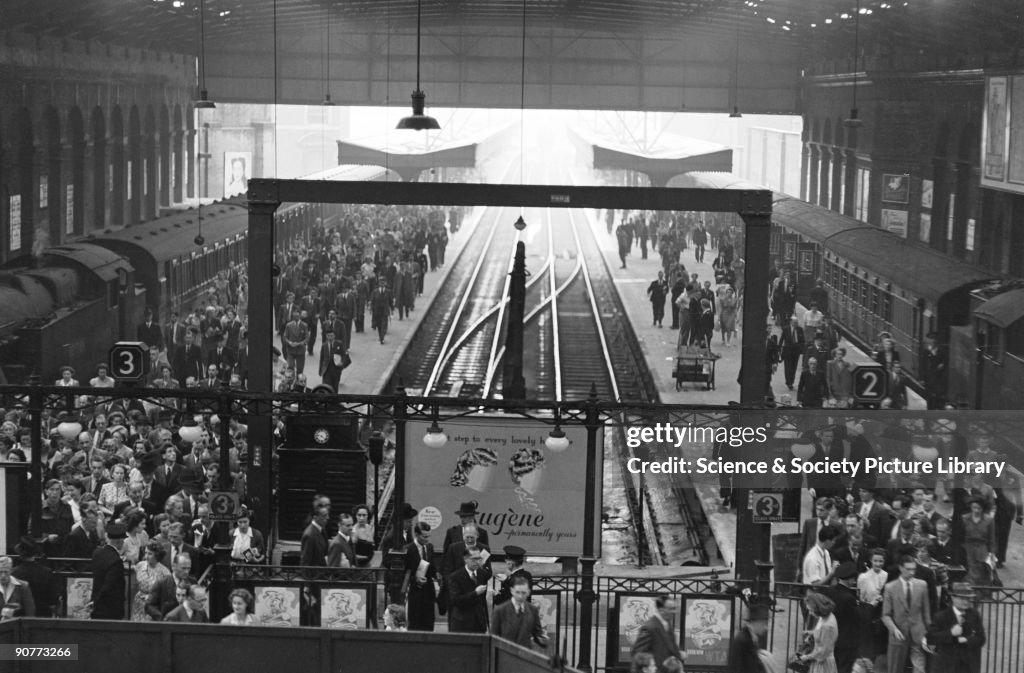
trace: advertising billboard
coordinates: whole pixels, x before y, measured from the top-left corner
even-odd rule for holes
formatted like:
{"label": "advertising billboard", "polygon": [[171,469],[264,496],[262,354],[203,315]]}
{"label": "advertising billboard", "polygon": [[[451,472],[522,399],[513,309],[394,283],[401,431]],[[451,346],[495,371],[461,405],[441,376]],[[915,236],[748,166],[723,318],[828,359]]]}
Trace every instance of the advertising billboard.
{"label": "advertising billboard", "polygon": [[[443,428],[448,437],[446,445],[439,449],[428,448],[421,442],[429,423],[411,422],[407,423],[406,500],[419,510],[419,519],[442,531],[461,522],[456,513],[464,502],[477,503],[477,523],[488,531],[490,547],[497,552],[505,545],[521,546],[532,556],[578,556],[582,555],[586,473],[586,429],[579,427],[562,427],[571,444],[565,451],[552,452],[544,444],[552,426],[539,422],[506,418],[476,417],[471,419],[445,422]],[[600,504],[602,451],[599,436],[597,453],[596,502]],[[598,517],[601,509],[595,505]]]}

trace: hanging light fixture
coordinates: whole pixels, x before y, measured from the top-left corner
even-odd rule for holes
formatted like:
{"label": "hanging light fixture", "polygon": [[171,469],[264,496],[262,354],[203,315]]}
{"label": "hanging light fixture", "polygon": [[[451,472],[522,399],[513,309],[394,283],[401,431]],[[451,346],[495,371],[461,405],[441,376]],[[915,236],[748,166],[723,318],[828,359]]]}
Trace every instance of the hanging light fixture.
{"label": "hanging light fixture", "polygon": [[559,453],[564,451],[570,447],[570,441],[560,427],[560,411],[557,406],[555,409],[555,427],[549,434],[545,441],[545,447],[552,452]]}
{"label": "hanging light fixture", "polygon": [[444,447],[448,441],[448,437],[438,423],[438,407],[434,406],[432,423],[423,438],[423,442],[428,448],[437,449]]}
{"label": "hanging light fixture", "polygon": [[400,130],[433,130],[440,129],[440,125],[435,118],[425,115],[425,94],[420,87],[420,62],[421,40],[421,6],[422,0],[417,0],[417,30],[416,53],[416,88],[412,95],[412,106],[413,114],[401,119],[396,128]]}
{"label": "hanging light fixture", "polygon": [[856,11],[854,17],[855,21],[854,42],[854,48],[852,104],[850,115],[843,123],[846,128],[857,128],[861,126],[863,122],[859,117],[859,113],[857,103],[857,92],[858,80],[857,76],[859,56],[859,18],[861,13],[860,6],[860,0],[856,1]]}
{"label": "hanging light fixture", "polygon": [[326,106],[333,106],[336,104],[331,100],[330,87],[330,68],[331,64],[330,45],[331,11],[331,3],[327,7],[326,30],[326,58],[325,95],[321,105]]}
{"label": "hanging light fixture", "polygon": [[199,7],[199,90],[198,100],[194,101],[194,108],[199,109],[213,109],[217,106],[210,100],[206,86],[205,73],[205,0],[200,0]]}
{"label": "hanging light fixture", "polygon": [[[524,121],[525,99],[525,68],[526,46],[526,29],[527,7],[526,0],[523,0],[522,11],[521,65],[521,86],[520,109],[520,184],[524,184]],[[520,208],[520,213],[513,226],[518,231],[524,231],[527,225]]]}
{"label": "hanging light fixture", "polygon": [[82,425],[73,418],[69,417],[58,424],[57,431],[64,440],[70,441],[76,438],[82,431]]}
{"label": "hanging light fixture", "polygon": [[739,81],[738,83],[739,69],[739,56],[740,42],[739,27],[737,23],[735,45],[733,77],[733,107],[732,111],[729,115],[730,118],[741,118],[742,116],[738,103]]}
{"label": "hanging light fixture", "polygon": [[189,416],[183,425],[179,428],[178,433],[180,437],[184,442],[193,443],[199,440],[202,435],[202,428],[199,426],[194,417]]}

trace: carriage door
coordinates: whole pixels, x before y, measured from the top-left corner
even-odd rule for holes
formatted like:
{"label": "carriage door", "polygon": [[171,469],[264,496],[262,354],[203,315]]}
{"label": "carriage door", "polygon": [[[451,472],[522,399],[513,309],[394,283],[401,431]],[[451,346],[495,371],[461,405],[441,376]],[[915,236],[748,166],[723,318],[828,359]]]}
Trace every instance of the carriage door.
{"label": "carriage door", "polygon": [[815,286],[815,282],[820,276],[820,260],[817,250],[818,246],[814,243],[802,242],[797,244],[796,258],[797,300],[806,307],[810,304],[810,292]]}

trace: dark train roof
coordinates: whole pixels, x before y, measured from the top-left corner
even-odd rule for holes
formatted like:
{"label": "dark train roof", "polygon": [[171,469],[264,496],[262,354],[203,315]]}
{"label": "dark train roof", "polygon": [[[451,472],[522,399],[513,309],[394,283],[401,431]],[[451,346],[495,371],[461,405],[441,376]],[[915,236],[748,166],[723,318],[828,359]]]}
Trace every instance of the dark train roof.
{"label": "dark train roof", "polygon": [[773,218],[793,231],[822,244],[838,233],[863,228],[878,230],[872,226],[794,198],[782,195],[773,202]]}
{"label": "dark train roof", "polygon": [[981,268],[952,258],[936,250],[912,243],[893,233],[871,226],[857,226],[828,236],[823,245],[837,255],[874,275],[885,278],[895,285],[912,293],[916,296],[937,301],[950,291],[992,279],[994,274]]}
{"label": "dark train roof", "polygon": [[102,281],[109,281],[117,279],[119,270],[132,271],[133,267],[130,263],[107,249],[87,243],[77,243],[48,248],[44,254],[70,259],[96,274]]}
{"label": "dark train roof", "polygon": [[[110,233],[106,233],[87,239],[99,245],[115,248],[127,246],[140,249],[159,263],[181,257],[187,257],[201,249],[193,242],[199,231],[199,212],[196,208],[171,213],[156,219]],[[248,213],[245,207],[235,202],[219,202],[202,208],[202,233],[208,247],[247,231]]]}
{"label": "dark train roof", "polygon": [[975,315],[1001,328],[1007,328],[1024,317],[1024,288],[1019,288],[1002,293],[987,301],[974,311]]}

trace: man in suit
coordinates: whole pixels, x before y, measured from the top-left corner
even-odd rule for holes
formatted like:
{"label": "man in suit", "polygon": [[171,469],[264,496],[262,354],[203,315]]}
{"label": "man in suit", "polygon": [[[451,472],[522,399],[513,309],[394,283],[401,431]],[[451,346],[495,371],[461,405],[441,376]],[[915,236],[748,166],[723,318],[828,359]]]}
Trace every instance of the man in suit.
{"label": "man in suit", "polygon": [[931,613],[926,582],[914,577],[918,565],[912,556],[905,556],[900,560],[899,577],[886,585],[883,596],[882,622],[889,633],[887,657],[887,673],[902,673],[909,655],[914,673],[925,673],[925,655],[921,645],[931,621]]}
{"label": "man in suit", "polygon": [[200,623],[206,623],[210,621],[206,611],[208,600],[207,591],[202,585],[189,583],[184,590],[184,596],[180,605],[172,610],[164,617],[164,621],[169,622]]}
{"label": "man in suit", "polygon": [[297,372],[302,372],[305,366],[306,350],[309,339],[309,331],[307,323],[300,316],[300,312],[297,308],[292,310],[292,319],[285,325],[282,337],[284,344],[283,349],[287,364]]}
{"label": "man in suit", "polygon": [[216,367],[216,378],[224,383],[228,382],[236,364],[236,356],[235,351],[225,345],[225,338],[223,334],[216,336],[216,347],[209,354],[207,364],[208,372],[210,367]]}
{"label": "man in suit", "polygon": [[461,502],[460,509],[454,513],[460,517],[460,523],[449,528],[446,532],[442,551],[446,551],[453,543],[463,541],[463,528],[468,525],[472,524],[476,527],[478,535],[477,539],[481,545],[489,548],[489,544],[487,531],[479,527],[476,519],[477,515],[478,501]]}
{"label": "man in suit", "polygon": [[167,537],[170,543],[169,559],[174,559],[183,554],[187,555],[191,559],[190,568],[197,565],[198,559],[198,552],[194,546],[185,542],[185,525],[180,522],[175,522],[170,525],[167,532]]}
{"label": "man in suit", "polygon": [[[56,614],[63,583],[58,584],[58,577],[45,565],[39,562],[40,550],[35,541],[27,536],[22,536],[15,548],[20,557],[20,563],[11,573],[11,577],[27,585],[35,604],[35,615],[25,615],[48,618]],[[6,590],[4,586],[3,570],[0,566],[0,605],[5,600]]]}
{"label": "man in suit", "polygon": [[196,582],[191,575],[192,559],[188,554],[182,554],[176,557],[162,559],[171,564],[171,575],[163,577],[154,584],[145,607],[146,613],[155,621],[162,621],[166,615],[179,605],[180,601],[176,592],[184,588],[187,584]]}
{"label": "man in suit", "polygon": [[511,599],[495,607],[492,614],[490,633],[529,649],[533,643],[545,649],[549,640],[537,607],[530,602],[530,582],[526,577],[516,576],[512,582]]}
{"label": "man in suit", "polygon": [[184,323],[180,320],[178,311],[171,312],[171,318],[165,329],[164,342],[167,348],[167,356],[170,362],[174,363],[177,353],[184,344],[187,329]]}
{"label": "man in suit", "polygon": [[13,562],[9,556],[0,556],[0,621],[16,617],[36,617],[35,602],[29,584],[12,576]]}
{"label": "man in suit", "polygon": [[126,534],[125,525],[114,523],[106,526],[106,543],[92,554],[92,572],[93,578],[91,603],[91,619],[99,619],[122,620],[125,615],[125,598],[126,586],[124,565],[120,554]]}
{"label": "man in suit", "polygon": [[976,595],[970,584],[958,582],[951,586],[952,606],[936,614],[928,630],[927,641],[935,653],[932,659],[932,673],[981,673],[981,649],[986,641],[986,636],[980,616],[972,605]]}
{"label": "man in suit", "polygon": [[176,379],[183,382],[192,377],[198,380],[203,377],[202,358],[202,350],[195,342],[196,328],[191,328],[186,331],[183,345],[177,350],[171,363]]}
{"label": "man in suit", "polygon": [[890,563],[895,564],[902,555],[901,550],[905,553],[907,549],[914,547],[914,522],[909,519],[903,519],[899,525],[899,535],[895,538],[888,540],[885,544],[885,546]]}
{"label": "man in suit", "polygon": [[[182,472],[183,468],[178,461],[179,456],[177,448],[173,444],[169,443],[161,449],[161,455],[164,463],[157,468],[154,479],[160,486],[164,496],[163,501],[168,496],[179,491],[180,487],[179,479]],[[157,504],[162,506],[164,503],[160,500],[154,500]]]}
{"label": "man in suit", "polygon": [[336,339],[334,328],[328,325],[325,329],[325,335],[326,339],[322,346],[320,353],[318,372],[324,385],[328,386],[332,392],[337,393],[343,369],[342,365],[346,350],[342,342]]}
{"label": "man in suit", "polygon": [[144,322],[137,327],[137,339],[145,344],[150,348],[154,347],[161,351],[164,350],[164,340],[162,331],[159,325],[153,320],[153,312],[151,308],[146,308],[144,315]]}
{"label": "man in suit", "polygon": [[449,589],[448,632],[453,633],[488,633],[488,617],[486,596],[488,584],[492,575],[483,565],[484,560],[480,549],[465,549],[463,556],[463,566],[446,577],[446,583]]}
{"label": "man in suit", "polygon": [[338,524],[338,533],[329,544],[327,555],[327,567],[356,567],[355,541],[352,536],[352,530],[354,523],[353,517],[347,512],[342,512],[339,517]]}
{"label": "man in suit", "polygon": [[407,596],[407,607],[408,627],[409,631],[433,631],[435,624],[435,604],[437,596],[435,584],[437,580],[437,568],[434,549],[429,540],[431,529],[428,523],[417,523],[414,527],[415,541],[406,546],[405,555],[405,576],[403,581],[402,594]]}
{"label": "man in suit", "polygon": [[908,380],[902,369],[901,363],[897,360],[892,363],[888,386],[888,397],[891,401],[891,409],[903,409],[907,408],[908,400],[907,396]]}
{"label": "man in suit", "polygon": [[300,547],[300,566],[325,566],[328,548],[324,530],[329,517],[329,507],[321,506],[315,510],[311,521],[301,536]]}
{"label": "man in suit", "polygon": [[350,346],[351,340],[352,327],[357,311],[357,296],[355,291],[349,285],[345,280],[342,292],[338,294],[335,305],[336,306],[337,318],[341,325],[341,331],[335,335],[342,343],[347,350]]}
{"label": "man in suit", "polygon": [[295,293],[289,290],[286,294],[285,302],[280,306],[276,317],[277,321],[277,331],[281,340],[282,347],[282,351],[287,352],[287,345],[284,338],[284,331],[289,321],[292,320],[293,311],[300,309],[295,302]]}
{"label": "man in suit", "polygon": [[83,492],[92,494],[97,497],[103,485],[110,481],[106,476],[106,468],[103,458],[99,456],[95,456],[90,461],[90,474],[82,479]]}
{"label": "man in suit", "polygon": [[966,560],[962,546],[955,544],[952,538],[952,525],[948,520],[942,519],[935,524],[936,537],[929,551],[932,558],[937,562],[947,566],[966,566]]}
{"label": "man in suit", "polygon": [[815,501],[814,510],[815,514],[814,518],[805,520],[802,527],[801,550],[801,558],[818,543],[818,533],[825,527],[834,524],[835,507],[834,502],[831,498],[819,497]]}
{"label": "man in suit", "polygon": [[853,561],[841,562],[835,573],[836,584],[820,590],[835,603],[833,614],[837,620],[838,635],[834,650],[838,673],[850,673],[857,657],[861,639],[861,620],[856,587],[859,569]]}
{"label": "man in suit", "polygon": [[678,609],[676,601],[670,596],[666,594],[660,594],[655,600],[656,614],[646,621],[638,631],[636,639],[631,649],[631,656],[644,652],[652,654],[658,667],[659,673],[664,673],[672,669],[665,663],[672,658],[682,662],[684,658],[680,651],[678,644],[673,634],[672,622]]}
{"label": "man in suit", "polygon": [[94,553],[100,545],[101,541],[97,532],[98,513],[94,508],[81,512],[81,522],[73,527],[66,539],[63,556],[71,558],[92,558]]}
{"label": "man in suit", "polygon": [[144,485],[140,482],[131,482],[127,488],[128,500],[115,505],[113,512],[113,520],[122,520],[125,512],[130,508],[134,508],[142,510],[146,516],[146,528],[149,529],[149,521],[158,511],[157,506],[152,502],[143,498]]}
{"label": "man in suit", "polygon": [[861,502],[853,511],[857,512],[863,525],[865,533],[873,538],[878,544],[882,544],[888,539],[891,526],[891,521],[889,513],[884,506],[875,499],[875,486],[859,482],[858,489]]}
{"label": "man in suit", "polygon": [[793,390],[797,366],[805,348],[804,334],[798,323],[798,319],[794,316],[788,325],[782,329],[780,344],[784,366],[785,380],[788,390]]}
{"label": "man in suit", "polygon": [[494,606],[499,606],[512,598],[512,588],[518,578],[525,578],[532,589],[532,576],[523,566],[525,560],[526,552],[524,548],[509,545],[503,548],[506,564],[507,576],[497,575],[501,581],[500,590],[494,597],[493,602]]}

